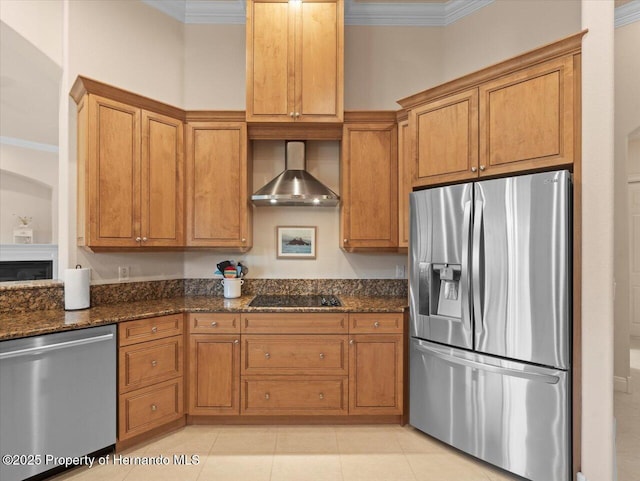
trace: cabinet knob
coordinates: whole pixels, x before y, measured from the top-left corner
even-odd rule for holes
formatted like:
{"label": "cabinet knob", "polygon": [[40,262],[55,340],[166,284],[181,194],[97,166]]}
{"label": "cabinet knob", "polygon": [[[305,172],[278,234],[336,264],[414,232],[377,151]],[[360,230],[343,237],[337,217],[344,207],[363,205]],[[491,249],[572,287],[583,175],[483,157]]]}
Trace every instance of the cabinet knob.
{"label": "cabinet knob", "polygon": [[157,411],[157,406],[156,404],[152,404],[151,407],[151,411],[153,412]]}
{"label": "cabinet knob", "polygon": [[319,393],[319,399],[322,400],[324,399],[324,395],[323,393]]}
{"label": "cabinet knob", "polygon": [[246,238],[242,238],[241,241],[241,242],[245,243],[246,242]]}
{"label": "cabinet knob", "polygon": [[348,243],[348,239],[346,238],[344,238],[343,241],[345,244]]}
{"label": "cabinet knob", "polygon": [[294,112],[290,112],[289,115],[292,119],[294,116]]}
{"label": "cabinet knob", "polygon": [[265,400],[269,400],[270,399],[270,395],[269,393],[265,393],[265,397],[264,395]]}
{"label": "cabinet knob", "polygon": [[212,321],[214,322],[211,322],[211,327],[216,327],[218,323],[216,321]]}
{"label": "cabinet knob", "polygon": [[480,165],[480,171],[485,171],[485,167],[484,165]]}
{"label": "cabinet knob", "polygon": [[235,341],[234,339],[234,344],[239,344],[239,340],[237,338]]}
{"label": "cabinet knob", "polygon": [[380,327],[380,323],[377,321],[375,321],[373,325],[374,328],[378,328]]}
{"label": "cabinet knob", "polygon": [[268,353],[265,353],[265,357],[266,359],[270,359],[270,353],[266,352]]}
{"label": "cabinet knob", "polygon": [[152,360],[151,362],[151,366],[154,367],[158,366],[157,365],[157,361],[156,360]]}
{"label": "cabinet knob", "polygon": [[352,338],[349,342],[350,345],[354,345],[355,343],[355,342]]}
{"label": "cabinet knob", "polygon": [[476,172],[477,170],[478,169],[474,166],[475,167],[471,167],[471,172]]}
{"label": "cabinet knob", "polygon": [[141,242],[142,238],[141,240],[141,237],[136,237],[135,241],[137,242]]}
{"label": "cabinet knob", "polygon": [[143,237],[142,240],[144,242],[145,242],[149,239],[147,237]]}
{"label": "cabinet knob", "polygon": [[325,357],[324,353],[320,353],[319,356],[320,359],[324,359]]}
{"label": "cabinet knob", "polygon": [[299,118],[300,117],[300,113],[298,112],[296,112],[295,115],[296,118]]}
{"label": "cabinet knob", "polygon": [[155,326],[151,328],[151,332],[153,333],[157,333],[157,329],[158,330],[156,326]]}

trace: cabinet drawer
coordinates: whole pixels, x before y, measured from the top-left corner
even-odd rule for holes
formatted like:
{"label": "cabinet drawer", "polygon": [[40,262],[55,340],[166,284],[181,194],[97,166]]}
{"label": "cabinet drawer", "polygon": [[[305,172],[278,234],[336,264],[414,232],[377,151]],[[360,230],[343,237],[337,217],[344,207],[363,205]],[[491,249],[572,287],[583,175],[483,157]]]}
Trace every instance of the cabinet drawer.
{"label": "cabinet drawer", "polygon": [[361,313],[359,314],[350,314],[350,320],[349,333],[403,333],[403,321],[404,317],[402,313]]}
{"label": "cabinet drawer", "polygon": [[336,335],[332,336],[315,335],[311,336],[288,335],[284,336],[264,335],[248,335],[242,337],[242,374],[284,374],[319,375],[348,375],[347,342],[347,336]]}
{"label": "cabinet drawer", "polygon": [[189,315],[189,327],[190,333],[217,334],[228,334],[240,332],[240,313],[193,313]]}
{"label": "cabinet drawer", "polygon": [[241,332],[248,334],[302,334],[306,333],[337,334],[348,332],[348,313],[249,313],[242,315]]}
{"label": "cabinet drawer", "polygon": [[183,384],[182,377],[174,380],[169,381],[121,395],[119,399],[119,440],[127,439],[177,419],[183,416]]}
{"label": "cabinet drawer", "polygon": [[242,392],[241,413],[248,414],[347,414],[347,377],[313,378],[299,376],[291,377],[243,378],[242,383]]}
{"label": "cabinet drawer", "polygon": [[141,342],[174,336],[179,334],[183,334],[183,314],[172,315],[156,317],[121,323],[118,325],[119,337],[119,345],[124,346]]}
{"label": "cabinet drawer", "polygon": [[178,335],[173,337],[124,347],[119,349],[119,392],[123,393],[183,375],[183,337]]}

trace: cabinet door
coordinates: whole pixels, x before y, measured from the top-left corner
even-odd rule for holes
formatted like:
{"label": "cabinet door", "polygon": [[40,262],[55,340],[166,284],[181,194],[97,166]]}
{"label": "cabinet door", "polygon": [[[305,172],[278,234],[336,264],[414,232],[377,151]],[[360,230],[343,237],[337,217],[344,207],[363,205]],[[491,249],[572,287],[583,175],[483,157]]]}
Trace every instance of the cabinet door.
{"label": "cabinet door", "polygon": [[247,121],[282,121],[289,122],[294,120],[292,115],[294,99],[294,16],[289,16],[289,3],[282,0],[257,1],[248,0],[247,5],[247,81],[247,96],[246,111]]}
{"label": "cabinet door", "polygon": [[239,414],[240,349],[239,336],[235,335],[192,335],[190,339],[189,362],[189,389],[188,412],[192,415]]}
{"label": "cabinet door", "polygon": [[143,110],[142,115],[141,215],[141,246],[179,246],[183,244],[184,237],[183,232],[183,125],[181,121],[162,115]]}
{"label": "cabinet door", "polygon": [[251,219],[248,193],[247,144],[246,124],[237,122],[195,122],[187,124],[186,168],[187,222],[187,246],[226,247],[245,250],[251,247],[250,231]]}
{"label": "cabinet door", "polygon": [[290,4],[290,8],[296,17],[296,36],[295,49],[296,59],[295,90],[296,94],[294,115],[296,120],[306,122],[342,122],[343,118],[343,4],[341,0],[328,0]]}
{"label": "cabinet door", "polygon": [[409,238],[409,195],[412,191],[413,172],[412,167],[410,136],[409,135],[409,121],[407,120],[398,123],[398,248],[408,248]]}
{"label": "cabinet door", "polygon": [[345,124],[343,132],[341,170],[341,206],[342,248],[348,251],[363,250],[396,250],[398,233],[397,154],[397,131],[396,124]]}
{"label": "cabinet door", "polygon": [[569,55],[512,73],[480,86],[480,175],[491,175],[571,164],[574,156],[574,56]]}
{"label": "cabinet door", "polygon": [[440,99],[415,108],[409,112],[410,134],[412,145],[412,157],[415,161],[414,186],[420,186],[465,180],[477,177],[478,151],[478,89],[474,89]]}
{"label": "cabinet door", "polygon": [[349,358],[349,414],[402,414],[403,408],[403,338],[402,334],[386,335],[363,335],[350,335]]}
{"label": "cabinet door", "polygon": [[137,247],[139,243],[135,240],[140,234],[140,110],[125,104],[90,94],[89,99],[88,165],[87,178],[89,184],[86,191],[88,198],[87,228],[88,236],[86,244],[91,247]]}

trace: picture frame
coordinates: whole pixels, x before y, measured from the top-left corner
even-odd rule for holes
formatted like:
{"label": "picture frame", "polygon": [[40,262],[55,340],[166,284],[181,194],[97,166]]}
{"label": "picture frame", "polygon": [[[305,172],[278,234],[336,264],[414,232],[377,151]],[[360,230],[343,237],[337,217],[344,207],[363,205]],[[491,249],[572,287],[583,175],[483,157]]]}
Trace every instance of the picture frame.
{"label": "picture frame", "polygon": [[313,226],[276,226],[276,247],[278,259],[316,259],[316,241],[317,227]]}

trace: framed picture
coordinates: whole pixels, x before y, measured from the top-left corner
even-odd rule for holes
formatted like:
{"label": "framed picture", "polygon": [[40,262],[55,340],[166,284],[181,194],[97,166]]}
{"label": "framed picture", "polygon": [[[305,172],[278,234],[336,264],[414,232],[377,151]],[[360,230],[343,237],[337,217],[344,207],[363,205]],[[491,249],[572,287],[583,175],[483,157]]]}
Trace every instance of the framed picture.
{"label": "framed picture", "polygon": [[276,235],[277,259],[316,259],[316,232],[317,228],[314,226],[276,226]]}

